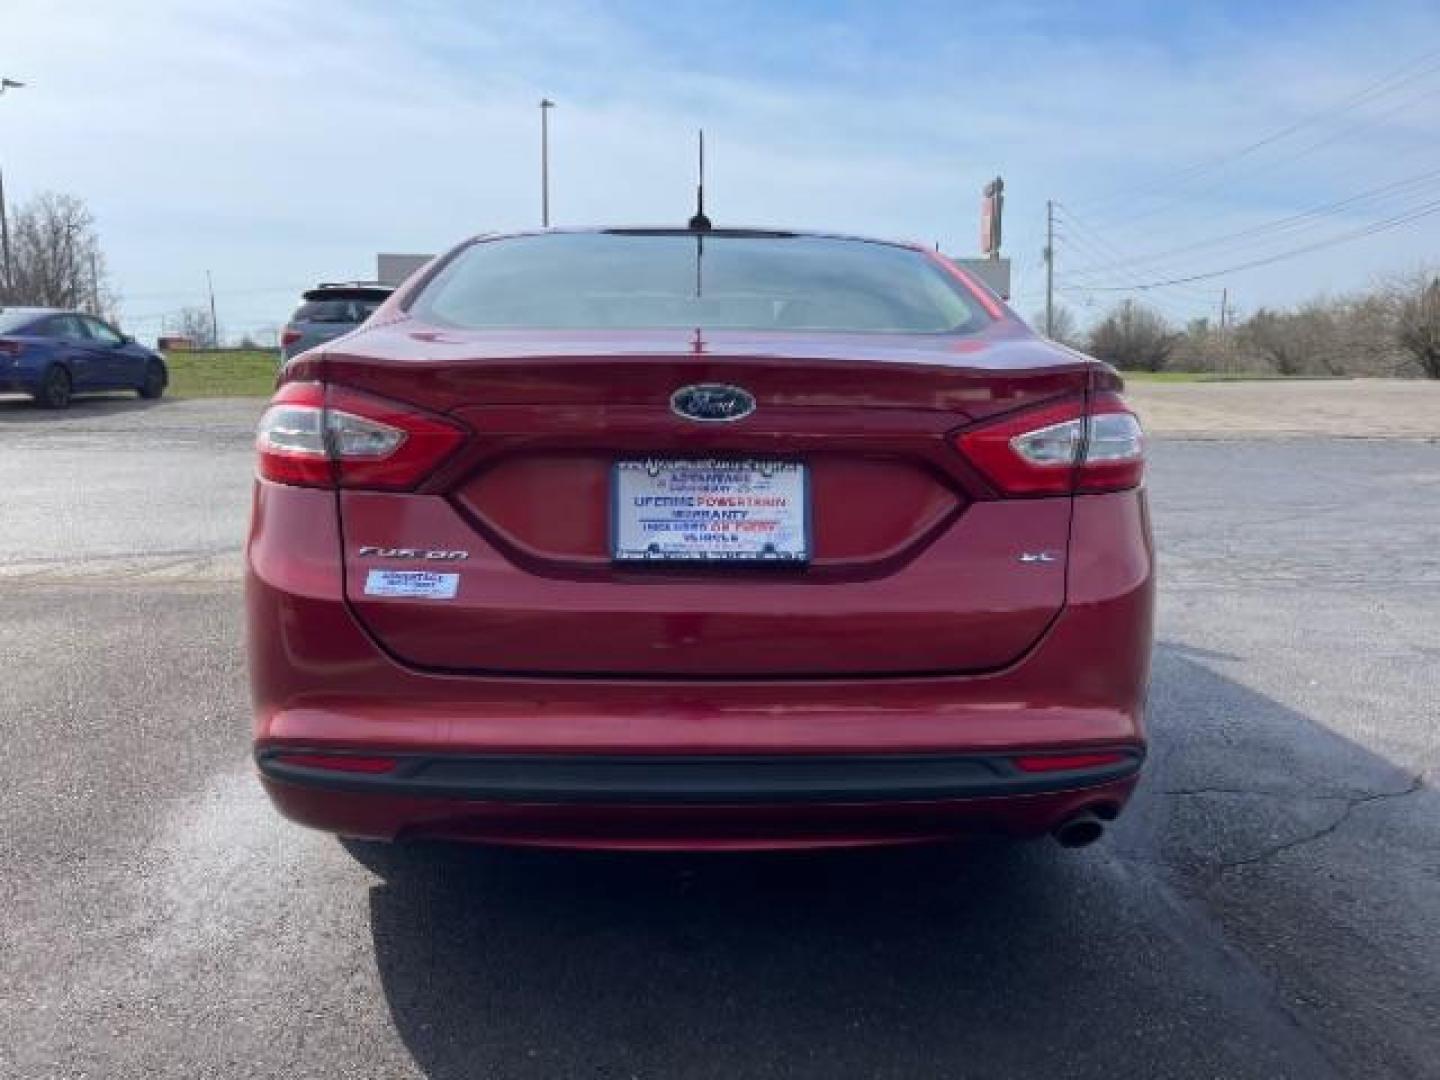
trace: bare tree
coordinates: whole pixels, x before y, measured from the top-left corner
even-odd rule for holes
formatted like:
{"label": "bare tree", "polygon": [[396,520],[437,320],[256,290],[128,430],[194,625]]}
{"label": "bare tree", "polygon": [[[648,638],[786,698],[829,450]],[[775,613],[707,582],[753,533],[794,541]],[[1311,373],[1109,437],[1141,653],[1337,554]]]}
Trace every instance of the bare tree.
{"label": "bare tree", "polygon": [[1350,372],[1363,349],[1363,343],[1355,341],[1352,329],[1354,305],[1350,300],[1318,298],[1287,312],[1261,309],[1241,327],[1240,334],[1247,349],[1262,359],[1281,375],[1317,374],[1322,375],[1342,375]]}
{"label": "bare tree", "polygon": [[1345,298],[1340,314],[1338,336],[1332,348],[1331,366],[1343,369],[1346,374],[1373,376],[1393,376],[1406,373],[1407,359],[1397,340],[1395,332],[1395,314],[1389,300],[1383,290]]}
{"label": "bare tree", "polygon": [[13,283],[8,301],[20,304],[78,309],[101,315],[114,306],[114,297],[109,288],[104,257],[91,213],[81,200],[71,195],[44,191],[13,211],[11,233]]}
{"label": "bare tree", "polygon": [[201,306],[190,306],[182,309],[171,318],[167,320],[170,330],[188,339],[198,347],[207,348],[218,348],[216,329],[212,321],[208,308]]}
{"label": "bare tree", "polygon": [[1172,331],[1164,318],[1156,312],[1131,300],[1125,300],[1090,332],[1088,351],[1096,357],[1124,370],[1158,371],[1162,369],[1182,336]]}
{"label": "bare tree", "polygon": [[[1056,305],[1052,311],[1052,331],[1049,336],[1052,340],[1076,349],[1080,346],[1081,338],[1076,317],[1072,311],[1063,305]],[[1044,311],[1040,310],[1032,314],[1031,325],[1043,334],[1046,321]]]}
{"label": "bare tree", "polygon": [[1432,277],[1427,281],[1420,275],[1411,285],[1398,296],[1394,305],[1394,332],[1396,340],[1408,357],[1426,378],[1440,379],[1440,277]]}
{"label": "bare tree", "polygon": [[1291,314],[1260,308],[1243,327],[1243,333],[1246,343],[1272,366],[1278,375],[1298,375],[1303,369],[1304,351],[1298,336],[1295,332],[1294,318]]}
{"label": "bare tree", "polygon": [[1133,305],[1121,305],[1091,332],[1089,351],[1122,367],[1153,369],[1158,362],[1167,370],[1272,372],[1283,375],[1357,376],[1422,376],[1440,379],[1440,276],[1432,269],[1386,279],[1370,290],[1336,297],[1320,296],[1288,309],[1262,308],[1251,317],[1219,329],[1207,318],[1193,318],[1181,333],[1170,333],[1160,317]]}
{"label": "bare tree", "polygon": [[1230,335],[1222,330],[1206,316],[1190,318],[1182,332],[1177,335],[1174,348],[1166,361],[1166,369],[1175,371],[1198,372],[1226,371],[1233,367],[1232,350],[1230,346]]}

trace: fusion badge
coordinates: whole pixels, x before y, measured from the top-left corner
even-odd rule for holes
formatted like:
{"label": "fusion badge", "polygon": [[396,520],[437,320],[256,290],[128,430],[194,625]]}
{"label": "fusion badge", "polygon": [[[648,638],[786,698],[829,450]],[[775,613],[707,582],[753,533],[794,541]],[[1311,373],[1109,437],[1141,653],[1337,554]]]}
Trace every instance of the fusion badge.
{"label": "fusion badge", "polygon": [[468,559],[469,553],[463,550],[416,548],[408,547],[392,547],[365,545],[359,548],[357,553],[358,557],[367,557],[391,559],[402,559],[450,562]]}

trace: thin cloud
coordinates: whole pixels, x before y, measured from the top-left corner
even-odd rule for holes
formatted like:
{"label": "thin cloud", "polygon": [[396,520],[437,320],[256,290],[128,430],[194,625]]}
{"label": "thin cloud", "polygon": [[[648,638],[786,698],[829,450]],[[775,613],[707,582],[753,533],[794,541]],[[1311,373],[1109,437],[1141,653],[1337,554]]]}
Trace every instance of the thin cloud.
{"label": "thin cloud", "polygon": [[[1425,168],[1440,130],[1434,99],[1421,100],[1326,148],[1228,185],[1155,205],[1105,197],[1204,160],[1329,106],[1399,64],[1394,42],[1440,41],[1440,12],[1402,4],[1323,8],[1283,19],[1226,7],[1169,16],[1088,8],[1085,20],[1041,4],[961,13],[951,5],[896,5],[896,15],[821,5],[681,4],[660,17],[650,5],[311,4],[297,0],[69,4],[8,0],[0,68],[33,84],[0,104],[0,146],[12,200],[49,187],[81,194],[95,209],[128,315],[141,333],[153,332],[163,312],[200,299],[206,269],[214,270],[224,321],[233,332],[282,321],[300,284],[371,273],[377,249],[436,250],[476,230],[532,226],[538,219],[538,97],[553,96],[552,203],[559,223],[678,222],[691,210],[694,128],[705,126],[711,147],[711,210],[723,222],[807,225],[933,241],[960,252],[973,245],[979,186],[998,172],[1008,180],[1007,246],[1019,268],[1018,288],[1033,291],[1045,198],[1060,198],[1120,254],[1139,254],[1246,227]],[[1373,240],[1235,276],[1241,306],[1288,303],[1312,291],[1360,287],[1376,273],[1424,259],[1440,236],[1440,217]],[[1095,250],[1061,250],[1060,268],[1100,281]],[[1206,293],[1168,295],[1172,315],[1202,313]]]}

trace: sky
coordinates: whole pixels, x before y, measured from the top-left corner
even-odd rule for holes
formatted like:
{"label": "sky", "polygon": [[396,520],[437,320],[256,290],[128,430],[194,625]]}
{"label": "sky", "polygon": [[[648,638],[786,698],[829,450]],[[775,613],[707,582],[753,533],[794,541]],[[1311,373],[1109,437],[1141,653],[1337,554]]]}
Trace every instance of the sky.
{"label": "sky", "polygon": [[[1222,288],[1238,315],[1368,286],[1384,276],[1439,262],[1440,158],[1440,6],[1432,2],[1002,3],[715,2],[502,3],[287,0],[0,0],[0,74],[28,84],[0,97],[0,164],[12,205],[48,189],[80,195],[95,214],[125,329],[149,339],[182,307],[203,303],[209,270],[224,334],[261,333],[282,323],[309,284],[373,276],[376,251],[438,252],[474,233],[539,225],[539,98],[551,98],[551,216],[554,225],[681,224],[693,210],[695,129],[707,131],[707,208],[716,224],[819,228],[935,243],[951,254],[975,254],[981,186],[998,174],[1006,183],[1004,252],[1014,260],[1015,307],[1029,317],[1042,300],[1046,200],[1057,200],[1056,276],[1059,299],[1085,322],[1124,296],[1140,297],[1176,321],[1218,314]],[[1231,269],[1310,245],[1315,251],[1248,269]],[[1340,245],[1329,240],[1398,219],[1397,225]]]}

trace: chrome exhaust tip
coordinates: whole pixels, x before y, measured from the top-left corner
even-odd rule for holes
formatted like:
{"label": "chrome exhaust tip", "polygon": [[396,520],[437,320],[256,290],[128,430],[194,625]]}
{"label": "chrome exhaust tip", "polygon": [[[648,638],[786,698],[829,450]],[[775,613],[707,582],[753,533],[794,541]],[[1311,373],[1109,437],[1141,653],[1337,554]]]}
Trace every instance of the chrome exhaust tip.
{"label": "chrome exhaust tip", "polygon": [[1072,849],[1086,847],[1101,839],[1105,831],[1105,822],[1093,812],[1087,810],[1074,815],[1055,827],[1052,834],[1055,840],[1063,847]]}

